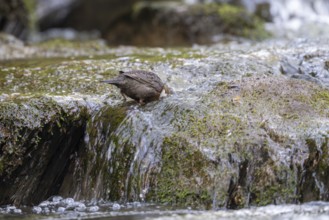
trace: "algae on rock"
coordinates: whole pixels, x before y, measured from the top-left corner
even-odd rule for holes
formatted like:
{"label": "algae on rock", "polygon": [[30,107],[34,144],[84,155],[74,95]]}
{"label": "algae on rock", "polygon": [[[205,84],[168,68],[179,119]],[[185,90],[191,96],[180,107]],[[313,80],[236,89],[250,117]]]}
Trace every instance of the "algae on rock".
{"label": "algae on rock", "polygon": [[[312,199],[326,197],[324,190],[308,192],[299,185],[303,175],[303,182],[312,182],[311,178],[307,181],[302,167],[307,163],[308,141],[306,137],[317,138],[312,134],[321,133],[321,128],[328,129],[328,109],[324,107],[321,101],[314,102],[313,96],[319,93],[327,94],[328,90],[311,83],[279,76],[262,77],[246,77],[239,81],[234,81],[229,84],[221,83],[209,93],[202,98],[202,102],[186,113],[179,116],[175,119],[174,125],[179,126],[174,135],[166,137],[163,146],[162,167],[150,196],[157,201],[201,207],[218,206],[230,208],[239,208],[251,205],[259,205],[287,203],[310,200],[305,198],[299,192],[308,193]],[[307,183],[302,183],[304,188]],[[322,185],[326,184],[323,179]],[[318,119],[315,123],[314,117]]]}
{"label": "algae on rock", "polygon": [[40,98],[33,98],[26,100],[15,100],[2,102],[0,106],[0,133],[1,139],[0,144],[1,148],[0,163],[1,189],[0,204],[6,204],[10,203],[19,204],[34,204],[40,201],[40,199],[45,199],[52,195],[58,191],[58,184],[60,184],[70,162],[70,157],[73,152],[76,151],[84,134],[86,111],[81,110],[76,116],[76,113],[71,114],[51,99],[42,97]]}
{"label": "algae on rock", "polygon": [[264,29],[264,21],[260,18],[248,12],[241,7],[225,4],[206,4],[186,5],[176,2],[156,2],[151,4],[139,2],[132,14],[121,20],[112,24],[110,30],[105,35],[108,42],[112,45],[123,44],[149,46],[181,46],[197,44],[208,44],[220,41],[224,37],[242,37],[254,40],[262,40],[267,38],[271,35]]}
{"label": "algae on rock", "polygon": [[[140,201],[164,203],[203,208],[219,207],[238,208],[254,205],[274,204],[321,199],[327,200],[327,181],[328,115],[328,88],[312,82],[282,76],[279,68],[281,57],[264,44],[250,52],[247,45],[230,46],[216,45],[212,47],[178,48],[133,48],[129,47],[109,48],[84,49],[82,44],[78,44],[76,50],[73,42],[64,43],[69,49],[57,48],[61,41],[53,41],[40,45],[26,46],[20,45],[15,53],[23,49],[25,55],[34,59],[7,61],[1,63],[0,143],[1,203],[34,204],[54,194],[77,199],[103,199],[122,202],[131,201]],[[120,91],[99,81],[117,74],[117,70],[138,69],[152,70],[177,90],[175,94],[144,106],[133,103],[122,103]],[[47,53],[51,58],[41,59]],[[11,59],[20,57],[18,52]]]}

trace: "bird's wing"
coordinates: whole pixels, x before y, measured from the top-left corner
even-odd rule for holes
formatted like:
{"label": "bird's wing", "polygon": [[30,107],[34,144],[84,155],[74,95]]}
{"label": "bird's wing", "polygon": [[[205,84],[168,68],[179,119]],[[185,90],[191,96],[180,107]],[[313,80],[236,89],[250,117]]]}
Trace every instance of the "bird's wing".
{"label": "bird's wing", "polygon": [[132,72],[127,72],[121,73],[125,76],[133,79],[139,82],[147,85],[151,87],[160,92],[161,92],[162,88],[163,88],[163,84],[160,78],[155,74],[150,72],[142,71],[130,71]]}

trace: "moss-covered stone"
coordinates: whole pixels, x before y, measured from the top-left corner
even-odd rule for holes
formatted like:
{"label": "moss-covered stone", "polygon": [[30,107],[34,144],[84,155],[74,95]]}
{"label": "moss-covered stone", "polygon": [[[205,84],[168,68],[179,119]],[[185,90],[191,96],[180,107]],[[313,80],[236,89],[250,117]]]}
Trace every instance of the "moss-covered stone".
{"label": "moss-covered stone", "polygon": [[[300,201],[307,202],[317,200],[329,200],[329,195],[327,192],[327,185],[322,185],[328,181],[328,152],[329,142],[328,136],[323,135],[318,137],[317,139],[307,139],[306,143],[309,149],[309,154],[303,165],[302,170],[304,172],[300,172],[299,175],[300,180],[298,189],[300,194]],[[321,184],[320,188],[318,184]]]}
{"label": "moss-covered stone", "polygon": [[[75,170],[79,173],[68,173],[60,190],[61,193],[70,196],[74,196],[70,193],[75,191],[77,187],[80,189],[78,194],[73,195],[79,199],[84,199],[105,198],[114,201],[122,200],[126,196],[127,188],[125,180],[128,178],[129,168],[133,160],[133,157],[136,149],[127,138],[123,138],[116,133],[120,125],[125,122],[128,110],[128,106],[123,105],[114,107],[104,107],[97,112],[89,120],[86,127],[85,141],[82,148],[78,151],[79,156],[76,163],[71,165],[70,170]],[[73,178],[78,177],[79,179]]]}
{"label": "moss-covered stone", "polygon": [[4,0],[0,0],[0,10],[1,18],[0,31],[3,32],[13,35],[21,39],[26,40],[28,36],[29,28],[29,15],[24,3],[23,0],[11,1]]}
{"label": "moss-covered stone", "polygon": [[[158,202],[200,208],[220,207],[239,208],[255,205],[327,199],[327,176],[328,96],[328,88],[303,80],[290,78],[276,74],[279,60],[277,53],[265,48],[250,51],[241,47],[237,50],[223,46],[184,48],[137,48],[129,47],[92,49],[92,42],[85,50],[82,43],[55,41],[28,46],[12,44],[16,52],[21,50],[33,59],[2,61],[0,65],[0,165],[2,197],[3,201],[31,204],[54,194],[77,199],[89,199],[96,198],[109,200]],[[111,85],[101,84],[100,80],[113,77],[119,70],[142,69],[154,71],[177,91],[175,95],[141,106],[133,102],[123,103],[119,90]],[[11,187],[18,176],[19,191]],[[40,58],[48,54],[51,58]],[[218,7],[214,13],[219,16]],[[236,13],[235,9],[226,9]]]}
{"label": "moss-covered stone", "polygon": [[[77,150],[81,139],[84,133],[85,121],[88,113],[82,108],[78,113],[72,114],[50,98],[41,97],[24,100],[18,99],[10,101],[1,102],[0,109],[1,114],[0,119],[0,137],[1,135],[0,148],[1,152],[0,159],[1,192],[0,203],[29,204],[45,199],[58,190],[58,185],[62,180],[70,161],[70,155]],[[16,184],[15,190],[11,185]]]}
{"label": "moss-covered stone", "polygon": [[[162,152],[162,168],[148,198],[172,204],[189,205],[196,207],[225,206],[229,208],[240,208],[252,205],[260,205],[289,203],[301,200],[306,201],[297,190],[301,179],[297,177],[304,162],[299,158],[305,156],[302,152],[308,149],[308,142],[305,138],[309,134],[320,131],[323,126],[327,128],[327,107],[322,103],[326,99],[327,89],[318,87],[314,84],[304,81],[296,80],[278,76],[246,77],[240,81],[228,83],[221,83],[208,94],[203,97],[201,102],[191,110],[182,110],[175,119],[176,132],[164,140]],[[326,196],[315,190],[310,195],[322,195],[314,198],[315,199]],[[314,124],[314,117],[324,119]],[[316,166],[320,169],[326,170],[326,166]],[[283,153],[285,160],[279,159]],[[321,155],[327,158],[324,150]],[[320,100],[315,101],[315,97],[319,97]],[[311,190],[303,190],[307,192]]]}
{"label": "moss-covered stone", "polygon": [[209,191],[209,187],[212,187],[211,177],[207,170],[212,169],[216,166],[210,162],[202,153],[188,144],[185,139],[174,136],[169,137],[164,140],[162,152],[162,167],[161,174],[158,176],[156,188],[152,193],[158,202],[183,206],[189,205],[195,207],[211,208],[213,198]]}
{"label": "moss-covered stone", "polygon": [[29,27],[29,33],[37,31],[37,19],[36,8],[37,4],[36,0],[23,0],[23,2],[27,11],[28,15]]}
{"label": "moss-covered stone", "polygon": [[316,91],[312,94],[312,105],[317,109],[323,114],[329,116],[329,107],[328,109],[329,103],[329,91],[327,90],[322,90],[320,89]]}
{"label": "moss-covered stone", "polygon": [[264,21],[256,16],[249,13],[243,8],[227,4],[223,4],[218,7],[218,11],[221,22],[223,26],[224,33],[233,34],[231,35],[244,37],[252,39],[265,39],[271,36],[265,29],[264,26]]}
{"label": "moss-covered stone", "polygon": [[198,4],[189,6],[171,2],[156,2],[151,4],[138,3],[131,15],[112,25],[106,37],[110,44],[120,44],[156,46],[181,46],[195,44],[206,44],[213,43],[216,36],[221,35],[244,37],[250,39],[265,39],[271,35],[264,29],[264,21],[240,7],[227,4]]}

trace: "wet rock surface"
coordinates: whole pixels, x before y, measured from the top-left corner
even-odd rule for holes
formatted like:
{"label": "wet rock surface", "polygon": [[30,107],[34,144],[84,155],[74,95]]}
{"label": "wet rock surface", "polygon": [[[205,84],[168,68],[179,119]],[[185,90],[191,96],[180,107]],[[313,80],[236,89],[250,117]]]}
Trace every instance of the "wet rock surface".
{"label": "wet rock surface", "polygon": [[54,194],[58,189],[69,164],[73,153],[78,147],[84,134],[86,116],[84,107],[80,108],[78,113],[71,109],[71,112],[63,110],[61,106],[49,98],[39,97],[41,98],[28,98],[28,100],[13,100],[1,102],[1,121],[0,125],[1,137],[0,145],[1,149],[0,173],[1,179],[1,200],[16,204],[34,204],[40,201],[40,197],[45,198]]}
{"label": "wet rock surface", "polygon": [[[329,124],[328,117],[329,94],[326,75],[327,49],[324,42],[300,42],[260,43],[256,45],[235,43],[176,49],[122,47],[110,48],[103,46],[95,50],[94,43],[82,43],[66,42],[63,48],[52,42],[26,46],[21,44],[18,51],[13,50],[12,57],[4,52],[11,44],[2,45],[0,57],[7,62],[1,62],[0,149],[0,204],[36,205],[53,195],[59,195],[65,198],[73,198],[77,201],[94,199],[116,201],[120,204],[136,201],[206,208],[240,208],[252,205],[280,204],[320,200],[328,200],[327,157]],[[98,81],[116,76],[119,70],[126,70],[141,69],[156,72],[162,80],[175,90],[175,94],[142,106],[134,102],[124,103],[118,90],[103,84]],[[311,75],[315,80],[293,77],[294,69],[304,67],[310,59],[313,65],[298,75]],[[303,60],[302,65],[293,63],[290,71],[286,65],[291,57]],[[307,55],[318,54],[312,61]],[[310,69],[320,73],[312,76]],[[317,44],[325,45],[320,49],[316,48]]]}
{"label": "wet rock surface", "polygon": [[320,48],[316,50],[304,51],[302,45],[308,42],[301,42],[301,43],[298,49],[299,53],[290,54],[283,58],[281,62],[281,66],[280,71],[281,69],[282,74],[287,75],[293,78],[302,79],[315,82],[315,83],[322,84],[327,87],[329,87],[328,66],[329,55],[328,51],[324,49],[324,50]]}

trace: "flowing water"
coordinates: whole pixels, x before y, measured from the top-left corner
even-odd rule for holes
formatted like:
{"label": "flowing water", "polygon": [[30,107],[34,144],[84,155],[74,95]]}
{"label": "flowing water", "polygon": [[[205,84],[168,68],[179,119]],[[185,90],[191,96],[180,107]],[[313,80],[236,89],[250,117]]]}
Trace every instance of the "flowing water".
{"label": "flowing water", "polygon": [[72,199],[65,199],[58,201],[46,201],[38,207],[34,207],[32,211],[26,208],[20,209],[11,206],[5,207],[0,209],[0,213],[3,212],[8,214],[0,215],[0,219],[20,219],[24,220],[33,219],[53,220],[58,219],[75,219],[120,220],[140,220],[144,219],[151,220],[200,220],[204,219],[215,220],[270,220],[325,220],[329,219],[329,203],[325,202],[312,202],[299,205],[271,205],[260,207],[253,207],[236,210],[225,210],[209,211],[195,210],[188,208],[182,209],[156,205],[152,204],[144,204],[137,202],[124,204],[100,202],[77,202]]}

